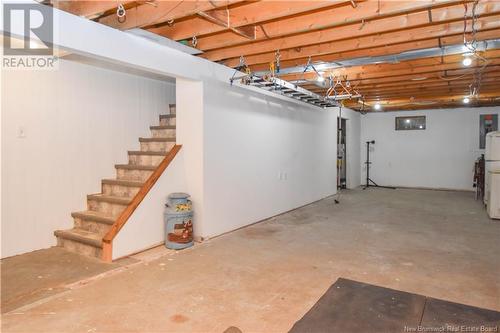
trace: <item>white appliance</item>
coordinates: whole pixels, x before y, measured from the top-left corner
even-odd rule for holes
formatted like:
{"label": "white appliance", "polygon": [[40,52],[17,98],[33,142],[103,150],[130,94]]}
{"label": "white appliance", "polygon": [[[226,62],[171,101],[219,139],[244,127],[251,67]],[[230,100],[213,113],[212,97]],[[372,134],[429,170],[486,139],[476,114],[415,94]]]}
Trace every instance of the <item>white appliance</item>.
{"label": "white appliance", "polygon": [[[485,187],[484,204],[489,205],[490,198],[492,197],[491,191],[492,189],[492,178],[496,171],[500,171],[500,131],[491,132],[486,135],[485,163]],[[491,203],[494,205],[500,205],[500,201],[495,203]],[[499,194],[492,196],[498,198]],[[494,190],[500,190],[499,188]]]}
{"label": "white appliance", "polygon": [[493,219],[500,219],[500,170],[496,171],[489,171],[490,189],[490,195],[487,208],[489,217]]}

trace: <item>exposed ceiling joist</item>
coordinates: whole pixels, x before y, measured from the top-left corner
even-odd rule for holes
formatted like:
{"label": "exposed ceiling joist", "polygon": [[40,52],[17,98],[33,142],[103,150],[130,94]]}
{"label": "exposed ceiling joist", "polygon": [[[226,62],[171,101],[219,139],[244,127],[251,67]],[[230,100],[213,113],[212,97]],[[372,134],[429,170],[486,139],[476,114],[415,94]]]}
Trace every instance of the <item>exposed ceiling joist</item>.
{"label": "exposed ceiling joist", "polygon": [[[443,83],[439,85],[424,85],[417,88],[401,89],[389,90],[375,91],[363,90],[363,96],[366,100],[371,97],[376,97],[381,98],[385,96],[399,96],[403,93],[407,95],[412,96],[419,93],[434,94],[440,91],[445,90],[462,89],[467,95],[469,92],[469,82],[455,82],[449,84]],[[497,78],[494,78],[489,80],[486,79],[482,81],[481,89],[479,90],[483,91],[488,88],[499,88],[500,84],[496,82]]]}
{"label": "exposed ceiling joist", "polygon": [[[404,75],[413,75],[417,74],[421,76],[428,73],[441,72],[459,69],[463,69],[462,59],[455,58],[446,60],[445,63],[438,63],[440,58],[427,59],[425,66],[423,61],[412,62],[410,61],[397,64],[379,64],[342,68],[325,72],[324,76],[344,77],[348,80],[352,81],[356,80],[397,77]],[[491,66],[500,65],[500,50],[495,50],[488,59],[487,63],[478,59],[473,60],[472,65],[467,69],[471,72],[487,65]],[[308,72],[306,73],[291,74],[280,76],[284,79],[289,81],[302,80],[316,80],[318,75],[314,72]]]}
{"label": "exposed ceiling joist", "polygon": [[[368,34],[372,28],[372,21],[391,17],[391,19],[385,20],[385,24],[379,24],[379,28],[392,29],[399,29],[398,24],[412,23],[417,24],[416,20],[420,17],[420,24],[428,23],[427,9],[436,6],[454,5],[459,7],[463,18],[463,10],[462,1],[443,1],[439,2],[425,0],[421,1],[391,1],[383,2],[383,8],[379,8],[378,1],[371,1],[363,2],[355,9],[348,5],[335,8],[329,8],[262,24],[257,27],[257,39],[263,43],[254,43],[260,53],[268,50],[283,49],[302,45],[313,44],[314,42],[341,39],[344,30],[351,34]],[[223,33],[199,38],[199,48],[205,51],[236,46],[247,43],[247,41],[229,33]],[[393,21],[398,14],[406,14],[418,11],[424,14],[417,18],[401,16],[399,20]],[[244,55],[245,46],[239,48],[232,48],[236,53],[231,54]],[[216,57],[208,58],[212,60],[222,59]],[[277,37],[290,36],[283,39]],[[265,49],[268,45],[272,49]],[[343,30],[339,28],[348,26]],[[221,58],[232,57],[228,55]]]}
{"label": "exposed ceiling joist", "polygon": [[228,11],[225,9],[223,14],[221,11],[199,12],[196,14],[212,22],[232,31],[233,32],[249,40],[255,40],[256,35],[255,31],[255,27],[251,26],[241,27],[240,28],[231,26],[231,24]]}
{"label": "exposed ceiling joist", "polygon": [[[436,101],[458,101],[462,102],[464,95],[462,91],[459,91],[451,94],[447,92],[443,95],[444,94],[426,94],[415,96],[410,96],[403,98],[394,98],[388,101],[378,101],[378,99],[368,100],[364,101],[368,103],[378,102],[384,107],[396,104],[403,102],[407,103],[410,102],[427,101],[431,100]],[[474,99],[489,98],[493,99],[498,97],[498,89],[493,91],[487,91],[483,92],[478,96],[474,97]]]}
{"label": "exposed ceiling joist", "polygon": [[[424,63],[427,64],[438,64],[446,62],[453,62],[464,57],[461,55],[469,50],[462,44],[450,45],[439,47],[407,51],[402,53],[395,53],[388,55],[373,57],[366,57],[349,59],[344,61],[339,61],[319,63],[314,64],[316,70],[321,71],[334,70],[332,69],[375,64],[381,64],[388,63],[395,64],[406,63],[410,60],[414,60],[412,64]],[[494,40],[480,41],[475,48],[479,52],[500,48],[500,39]],[[298,66],[288,67],[280,71],[280,75],[296,73],[301,73],[305,71],[306,65]],[[488,55],[492,55],[495,51],[490,51]],[[259,76],[263,73],[256,72]]]}
{"label": "exposed ceiling joist", "polygon": [[114,14],[99,19],[99,22],[110,26],[116,28],[124,30],[138,27],[142,27],[167,21],[185,17],[192,15],[196,15],[199,12],[205,12],[217,8],[223,7],[240,2],[242,0],[227,0],[223,1],[157,1],[155,6],[144,5],[135,7],[127,11],[126,20],[123,22],[119,22]]}
{"label": "exposed ceiling joist", "polygon": [[[287,60],[312,55],[317,55],[334,51],[343,52],[363,48],[387,45],[415,40],[442,37],[454,34],[462,34],[464,29],[463,16],[463,11],[441,9],[449,14],[443,16],[447,19],[431,25],[427,24],[427,14],[421,12],[402,17],[373,21],[371,25],[359,30],[360,23],[354,26],[346,26],[266,41],[258,42],[240,46],[205,52],[203,57],[215,61],[226,59],[225,64],[231,67],[241,55],[245,56],[248,64],[266,63],[273,60],[275,50],[279,49],[283,60]],[[495,6],[483,7],[484,11],[478,22],[478,30],[499,28],[500,10],[500,2],[496,2]],[[396,26],[398,30],[394,31]]]}
{"label": "exposed ceiling joist", "polygon": [[[252,26],[264,22],[323,8],[331,8],[348,2],[344,0],[326,1],[293,1],[287,2],[262,0],[264,1],[248,1],[234,5],[229,7],[229,17],[232,27],[237,28],[250,25]],[[167,26],[151,27],[150,31],[175,40],[181,40],[189,38],[195,35],[200,37],[205,35],[224,32],[226,28],[218,24],[201,19],[201,18],[194,17],[190,19],[177,22],[172,26]]]}
{"label": "exposed ceiling joist", "polygon": [[79,16],[83,16],[91,19],[95,17],[103,14],[110,11],[116,11],[117,5],[122,4],[127,7],[134,4],[136,1],[124,1],[120,2],[114,1],[86,1],[56,0],[51,1],[55,7]]}

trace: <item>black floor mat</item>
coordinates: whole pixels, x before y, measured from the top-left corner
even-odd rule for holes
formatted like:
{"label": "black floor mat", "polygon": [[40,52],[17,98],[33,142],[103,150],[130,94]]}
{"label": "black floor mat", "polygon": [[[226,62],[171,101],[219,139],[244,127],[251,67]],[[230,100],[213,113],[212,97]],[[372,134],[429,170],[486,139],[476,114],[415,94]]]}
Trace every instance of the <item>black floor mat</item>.
{"label": "black floor mat", "polygon": [[[421,326],[426,327],[447,327],[457,329],[460,333],[460,327],[463,327],[462,331],[466,331],[465,328],[469,327],[471,328],[476,327],[480,328],[483,327],[483,330],[478,332],[500,332],[500,312],[469,306],[462,304],[449,302],[442,300],[430,298],[427,298],[424,314],[421,322]],[[492,328],[496,328],[496,330],[490,331],[487,330],[488,327]],[[474,332],[472,329],[467,332]]]}
{"label": "black floor mat", "polygon": [[483,332],[490,327],[490,332],[500,332],[500,312],[493,311],[430,298],[420,295],[390,289],[341,278],[337,280],[311,309],[292,328],[290,332],[294,333],[339,332],[343,333],[358,332],[454,332],[465,332],[468,327],[468,332]]}

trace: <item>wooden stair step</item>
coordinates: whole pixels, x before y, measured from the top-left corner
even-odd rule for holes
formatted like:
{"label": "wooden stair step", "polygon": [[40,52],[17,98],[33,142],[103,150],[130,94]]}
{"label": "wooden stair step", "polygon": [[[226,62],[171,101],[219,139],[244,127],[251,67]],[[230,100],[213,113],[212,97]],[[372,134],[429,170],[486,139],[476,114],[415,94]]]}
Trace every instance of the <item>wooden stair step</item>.
{"label": "wooden stair step", "polygon": [[175,118],[176,116],[176,114],[163,114],[159,116],[160,120],[162,119]]}
{"label": "wooden stair step", "polygon": [[87,231],[80,229],[74,228],[67,230],[56,230],[54,233],[55,236],[74,241],[98,248],[102,248],[102,236],[92,232]]}
{"label": "wooden stair step", "polygon": [[165,156],[169,153],[165,151],[128,151],[128,154],[131,155],[143,155],[160,156]]}
{"label": "wooden stair step", "polygon": [[141,138],[143,137],[139,138],[139,142],[176,142],[176,138],[175,137],[171,138],[162,138],[158,137],[146,138]]}
{"label": "wooden stair step", "polygon": [[158,126],[150,126],[150,129],[153,130],[163,130],[172,129],[176,129],[176,126],[174,125],[160,125]]}
{"label": "wooden stair step", "polygon": [[107,195],[99,194],[89,194],[91,195],[87,195],[87,199],[90,200],[99,201],[123,205],[128,205],[132,200],[132,198],[124,197],[119,197]]}
{"label": "wooden stair step", "polygon": [[156,166],[144,165],[125,164],[118,164],[114,166],[116,167],[114,168],[118,169],[137,170],[144,170],[153,171],[157,168]]}
{"label": "wooden stair step", "polygon": [[101,184],[117,185],[133,187],[142,187],[144,184],[144,182],[138,181],[129,180],[113,179],[103,179]]}
{"label": "wooden stair step", "polygon": [[115,218],[104,214],[101,212],[86,210],[87,211],[75,212],[71,214],[73,218],[78,218],[83,220],[87,220],[110,225],[114,224],[115,220]]}

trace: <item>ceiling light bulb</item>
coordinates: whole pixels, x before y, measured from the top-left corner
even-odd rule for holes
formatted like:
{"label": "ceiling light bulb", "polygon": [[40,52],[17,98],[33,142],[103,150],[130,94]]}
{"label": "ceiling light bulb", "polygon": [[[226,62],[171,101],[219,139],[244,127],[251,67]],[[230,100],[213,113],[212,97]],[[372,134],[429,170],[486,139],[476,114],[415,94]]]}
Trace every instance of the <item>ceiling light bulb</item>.
{"label": "ceiling light bulb", "polygon": [[325,80],[323,76],[319,75],[318,74],[317,81],[320,82],[324,82],[324,80]]}
{"label": "ceiling light bulb", "polygon": [[376,103],[374,106],[375,111],[376,110],[380,110],[381,108],[381,107],[380,103]]}
{"label": "ceiling light bulb", "polygon": [[469,66],[472,64],[472,59],[468,56],[464,58],[462,62],[464,66],[468,67]]}
{"label": "ceiling light bulb", "polygon": [[463,103],[466,104],[468,104],[470,102],[470,98],[466,97],[463,99]]}

